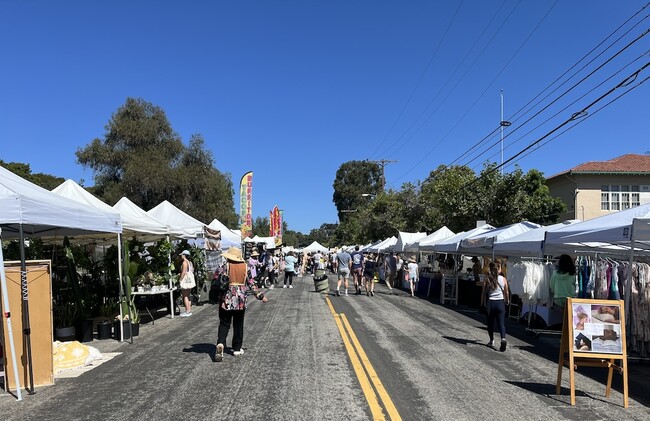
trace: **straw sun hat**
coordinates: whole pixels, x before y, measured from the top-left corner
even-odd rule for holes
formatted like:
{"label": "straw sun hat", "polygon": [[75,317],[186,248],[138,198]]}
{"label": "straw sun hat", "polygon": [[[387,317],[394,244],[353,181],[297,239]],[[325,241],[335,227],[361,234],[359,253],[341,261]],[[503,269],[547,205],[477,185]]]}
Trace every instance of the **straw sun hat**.
{"label": "straw sun hat", "polygon": [[231,261],[238,262],[244,262],[242,255],[241,249],[240,249],[236,247],[230,247],[226,252],[222,254],[223,257]]}

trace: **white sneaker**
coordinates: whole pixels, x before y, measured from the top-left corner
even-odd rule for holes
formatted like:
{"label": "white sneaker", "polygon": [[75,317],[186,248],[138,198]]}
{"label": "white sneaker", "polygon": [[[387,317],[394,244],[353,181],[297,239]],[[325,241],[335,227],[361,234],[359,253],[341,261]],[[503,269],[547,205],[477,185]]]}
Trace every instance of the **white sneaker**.
{"label": "white sneaker", "polygon": [[275,287],[276,286],[273,285],[269,286],[269,289],[274,289]]}
{"label": "white sneaker", "polygon": [[180,317],[187,317],[191,316],[192,313],[191,312],[189,313],[185,312],[187,313],[184,313],[180,314]]}
{"label": "white sneaker", "polygon": [[223,344],[217,344],[216,349],[215,358],[216,362],[220,362],[223,360],[224,346]]}
{"label": "white sneaker", "polygon": [[283,289],[286,289],[287,287],[287,285],[283,285]]}
{"label": "white sneaker", "polygon": [[346,289],[345,294],[346,298],[348,296],[348,292]]}
{"label": "white sneaker", "polygon": [[235,356],[239,356],[244,355],[244,350],[242,349],[238,351],[234,351],[233,354]]}
{"label": "white sneaker", "polygon": [[292,289],[293,287],[293,285],[289,285],[288,289],[289,288]]}

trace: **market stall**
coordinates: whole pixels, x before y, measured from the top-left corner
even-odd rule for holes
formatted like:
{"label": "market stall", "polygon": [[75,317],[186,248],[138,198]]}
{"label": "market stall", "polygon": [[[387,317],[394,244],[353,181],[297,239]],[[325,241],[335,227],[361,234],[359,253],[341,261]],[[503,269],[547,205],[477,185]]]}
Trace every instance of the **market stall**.
{"label": "market stall", "polygon": [[[19,239],[21,254],[20,271],[26,274],[25,245],[25,237],[55,237],[102,232],[120,234],[122,230],[121,218],[117,212],[108,212],[82,205],[78,202],[59,196],[28,181],[0,166],[0,239]],[[3,256],[0,252],[0,274],[2,298],[3,329],[9,336],[8,344],[4,343],[5,354],[11,356],[12,372],[16,381],[17,399],[21,399],[21,384],[28,385],[27,389],[33,392],[35,384],[32,362],[29,298],[29,294],[22,294],[21,308],[10,307]],[[20,316],[24,330],[15,331],[12,327],[11,314]],[[25,353],[23,358],[18,358],[14,344],[20,341],[24,345]],[[21,275],[21,289],[27,291],[27,276]],[[18,363],[21,367],[19,376]]]}

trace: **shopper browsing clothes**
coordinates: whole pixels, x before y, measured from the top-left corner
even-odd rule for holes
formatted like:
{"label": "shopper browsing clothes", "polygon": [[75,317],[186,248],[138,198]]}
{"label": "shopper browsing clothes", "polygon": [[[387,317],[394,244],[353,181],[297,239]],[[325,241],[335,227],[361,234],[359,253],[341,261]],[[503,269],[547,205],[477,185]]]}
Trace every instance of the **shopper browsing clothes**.
{"label": "shopper browsing clothes", "polygon": [[568,255],[564,254],[560,256],[556,269],[552,275],[550,281],[550,289],[553,295],[553,305],[560,310],[564,310],[567,297],[574,297],[575,293],[576,282],[575,275],[576,271],[573,259]]}
{"label": "shopper browsing clothes", "polygon": [[233,327],[232,349],[234,356],[240,356],[244,354],[242,347],[244,332],[244,317],[247,304],[247,290],[252,291],[255,297],[263,302],[268,301],[264,293],[260,292],[248,271],[240,249],[232,246],[221,256],[226,259],[226,266],[217,270],[224,270],[229,280],[227,289],[222,295],[219,306],[219,324],[215,358],[217,362],[222,361],[227,337],[232,323]]}
{"label": "shopper browsing clothes", "polygon": [[492,261],[489,265],[489,271],[486,278],[487,312],[487,327],[489,338],[488,347],[494,347],[494,322],[498,323],[497,324],[501,339],[500,351],[505,352],[507,345],[505,323],[505,313],[509,295],[508,286],[506,278],[500,275],[496,264]]}

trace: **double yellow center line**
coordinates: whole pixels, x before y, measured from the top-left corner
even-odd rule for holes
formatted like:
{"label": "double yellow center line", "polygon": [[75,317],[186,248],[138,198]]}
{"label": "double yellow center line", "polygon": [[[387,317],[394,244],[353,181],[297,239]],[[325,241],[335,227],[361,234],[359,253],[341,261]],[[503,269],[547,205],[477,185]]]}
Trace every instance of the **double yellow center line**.
{"label": "double yellow center line", "polygon": [[328,306],[334,318],[336,324],[342,337],[343,342],[371,411],[374,420],[387,420],[377,397],[377,394],[390,420],[395,421],[401,420],[401,418],[388,394],[382,384],[367,356],[350,325],[344,313],[337,314],[329,298],[325,297]]}

